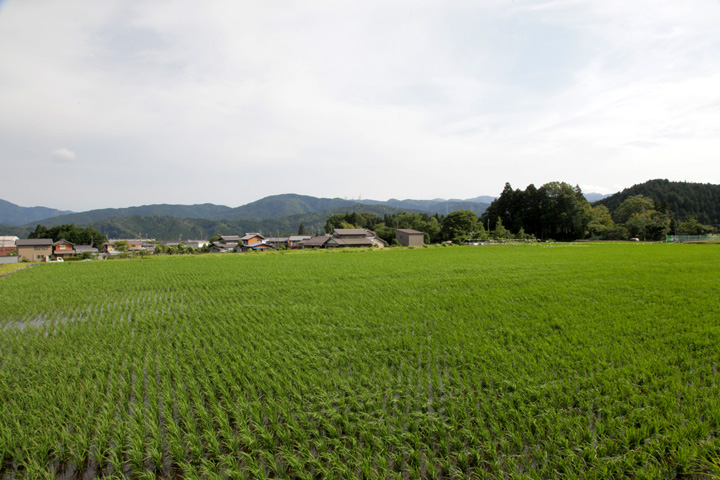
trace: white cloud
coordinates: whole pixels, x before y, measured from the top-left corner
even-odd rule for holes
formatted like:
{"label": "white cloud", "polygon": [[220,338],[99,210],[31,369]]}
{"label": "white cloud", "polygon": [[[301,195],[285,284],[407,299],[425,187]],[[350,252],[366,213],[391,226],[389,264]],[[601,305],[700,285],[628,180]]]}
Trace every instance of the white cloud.
{"label": "white cloud", "polygon": [[76,160],[76,153],[66,148],[59,148],[52,151],[51,155],[54,161],[58,163],[74,163]]}
{"label": "white cloud", "polygon": [[[200,9],[190,0],[140,2],[70,0],[57,7],[46,2],[7,0],[0,11],[0,127],[0,165],[46,159],[43,153],[67,143],[83,153],[85,181],[96,185],[109,206],[159,202],[211,202],[235,205],[287,190],[321,196],[406,197],[468,197],[499,193],[506,180],[519,188],[556,179],[610,190],[655,178],[704,181],[717,162],[713,152],[720,151],[720,5],[712,0],[606,2],[516,0],[487,2],[420,0],[389,4],[375,0],[352,4],[289,2],[285,4],[209,1]],[[173,181],[152,188],[112,180],[125,171],[172,172]],[[69,155],[53,156],[56,161],[71,161]],[[48,201],[58,197],[48,188]],[[20,188],[6,195],[24,195]]]}

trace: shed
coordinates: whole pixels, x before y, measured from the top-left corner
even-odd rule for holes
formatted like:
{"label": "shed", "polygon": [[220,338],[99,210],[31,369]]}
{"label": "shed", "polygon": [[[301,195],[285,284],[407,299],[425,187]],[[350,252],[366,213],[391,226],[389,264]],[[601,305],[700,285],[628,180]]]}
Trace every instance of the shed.
{"label": "shed", "polygon": [[422,246],[424,243],[424,234],[423,232],[411,229],[396,229],[395,233],[396,239],[399,244],[403,246]]}

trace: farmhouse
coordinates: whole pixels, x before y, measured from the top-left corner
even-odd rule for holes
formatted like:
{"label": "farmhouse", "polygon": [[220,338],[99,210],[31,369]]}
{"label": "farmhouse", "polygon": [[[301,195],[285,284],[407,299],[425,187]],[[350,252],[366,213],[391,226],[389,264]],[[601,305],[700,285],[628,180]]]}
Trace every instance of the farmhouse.
{"label": "farmhouse", "polygon": [[210,244],[209,251],[213,253],[225,253],[235,251],[244,251],[262,249],[275,248],[271,245],[269,245],[265,242],[265,238],[259,233],[247,233],[242,236],[232,235],[222,235],[219,240]]}
{"label": "farmhouse", "polygon": [[408,229],[396,229],[396,239],[399,244],[403,246],[422,246],[424,243],[424,233],[416,230]]}
{"label": "farmhouse", "polygon": [[98,249],[92,245],[75,245],[75,251],[77,255],[81,255],[85,253],[96,254],[98,254]]}
{"label": "farmhouse", "polygon": [[325,248],[350,247],[371,247],[375,246],[382,247],[386,246],[386,242],[377,237],[376,233],[367,229],[335,229],[331,237],[325,244]]}
{"label": "farmhouse", "polygon": [[288,240],[288,247],[291,248],[303,248],[303,242],[305,242],[311,239],[312,237],[311,236],[303,235],[297,235],[293,236],[290,236]]}
{"label": "farmhouse", "polygon": [[102,244],[102,252],[110,254],[117,254],[122,252],[117,251],[115,247],[116,243],[123,241],[128,243],[128,252],[135,252],[144,251],[150,253],[154,252],[155,245],[152,243],[155,239],[113,239]]}
{"label": "farmhouse", "polygon": [[42,261],[48,261],[50,256],[53,254],[53,243],[52,239],[20,239],[16,241],[17,254],[20,260],[28,259],[28,260],[33,262]]}
{"label": "farmhouse", "polygon": [[68,241],[64,239],[61,239],[53,243],[53,255],[57,258],[69,257],[75,255],[74,243]]}
{"label": "farmhouse", "polygon": [[273,250],[277,249],[274,246],[267,243],[255,243],[251,245],[244,245],[242,246],[242,250],[243,252],[252,251],[264,251]]}
{"label": "farmhouse", "polygon": [[234,251],[239,246],[240,236],[221,236],[219,240],[210,244],[209,248],[209,252],[214,253],[226,253]]}
{"label": "farmhouse", "polygon": [[248,247],[255,244],[263,243],[265,239],[260,233],[244,233],[246,234],[242,237],[240,239],[242,243],[243,247]]}
{"label": "farmhouse", "polygon": [[288,247],[288,245],[289,237],[269,237],[265,239],[265,243],[269,245],[271,245],[276,248],[284,247]]}
{"label": "farmhouse", "polygon": [[329,236],[321,236],[317,237],[313,237],[303,242],[303,248],[325,248],[325,245],[331,237]]}

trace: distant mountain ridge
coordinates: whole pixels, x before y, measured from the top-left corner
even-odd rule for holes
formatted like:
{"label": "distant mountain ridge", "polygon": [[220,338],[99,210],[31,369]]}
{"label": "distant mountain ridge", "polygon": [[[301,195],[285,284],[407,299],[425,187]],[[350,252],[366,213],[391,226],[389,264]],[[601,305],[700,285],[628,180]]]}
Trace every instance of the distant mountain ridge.
{"label": "distant mountain ridge", "polygon": [[54,214],[49,217],[32,219],[23,223],[12,223],[8,221],[0,221],[10,225],[35,226],[38,222],[48,227],[65,224],[85,225],[109,219],[149,215],[154,216],[216,220],[263,220],[344,208],[351,209],[358,205],[377,205],[432,214],[445,214],[456,210],[465,209],[481,214],[489,204],[476,200],[494,197],[480,197],[468,200],[403,200],[391,199],[387,201],[363,200],[356,201],[337,198],[323,198],[294,194],[282,194],[270,196],[235,208],[222,205],[208,204],[185,205],[167,204],[159,204],[117,208],[100,209],[83,212]]}
{"label": "distant mountain ridge", "polygon": [[73,212],[54,209],[42,206],[30,207],[23,207],[7,201],[0,199],[0,224],[4,224],[8,225],[17,226],[25,225],[29,223],[57,216],[68,214]]}
{"label": "distant mountain ridge", "polygon": [[154,238],[161,240],[198,239],[207,239],[215,235],[243,234],[245,232],[260,232],[266,236],[290,235],[297,232],[301,223],[309,234],[324,234],[324,226],[330,215],[352,211],[360,213],[369,212],[382,216],[386,214],[409,213],[421,213],[382,205],[366,205],[353,203],[348,206],[343,206],[332,209],[286,216],[281,218],[220,220],[189,218],[181,218],[166,216],[141,216],[119,217],[102,220],[93,224],[94,228],[111,238],[133,238],[137,237]]}
{"label": "distant mountain ridge", "polygon": [[612,196],[612,194],[589,193],[588,193],[583,194],[587,201],[591,203],[599,201],[608,197]]}
{"label": "distant mountain ridge", "polygon": [[210,204],[188,205],[157,204],[153,205],[148,205],[114,209],[113,208],[93,210],[52,217],[36,222],[48,226],[53,226],[67,224],[85,225],[111,218],[136,216],[139,215],[149,215],[168,216],[182,218],[211,218],[223,212],[230,212],[232,209],[226,206]]}
{"label": "distant mountain ridge", "polygon": [[[446,214],[458,210],[470,210],[479,215],[489,206],[490,202],[478,202],[473,199],[469,200],[446,200],[442,199],[426,200],[413,200],[409,199],[403,200],[393,199],[385,201],[365,200],[360,200],[357,202],[368,205],[386,205],[402,209],[404,208],[416,210],[431,214]],[[477,197],[481,199],[486,197]]]}

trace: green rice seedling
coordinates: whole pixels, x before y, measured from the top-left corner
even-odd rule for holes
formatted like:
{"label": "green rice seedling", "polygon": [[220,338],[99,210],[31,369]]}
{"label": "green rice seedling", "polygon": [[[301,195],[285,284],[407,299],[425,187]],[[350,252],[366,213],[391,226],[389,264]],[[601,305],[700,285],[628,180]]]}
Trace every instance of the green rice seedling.
{"label": "green rice seedling", "polygon": [[[718,251],[679,245],[592,245],[565,248],[511,247],[401,250],[367,253],[299,252],[281,256],[214,256],[73,265],[62,274],[52,269],[25,270],[3,280],[0,303],[9,306],[0,316],[0,350],[0,448],[5,464],[13,458],[33,458],[37,464],[72,463],[71,452],[86,444],[88,460],[107,458],[107,472],[127,476],[180,464],[181,475],[200,476],[214,469],[227,476],[266,477],[286,469],[285,476],[322,475],[433,477],[637,477],[691,472],[700,462],[718,457],[708,445],[718,434],[718,315]],[[250,288],[238,289],[238,274],[259,280]],[[76,294],[69,299],[56,294],[59,281]],[[142,468],[132,468],[131,449],[141,451]],[[27,290],[34,298],[27,304],[16,301]],[[272,460],[258,452],[275,452]],[[237,459],[235,472],[227,456]]]}

